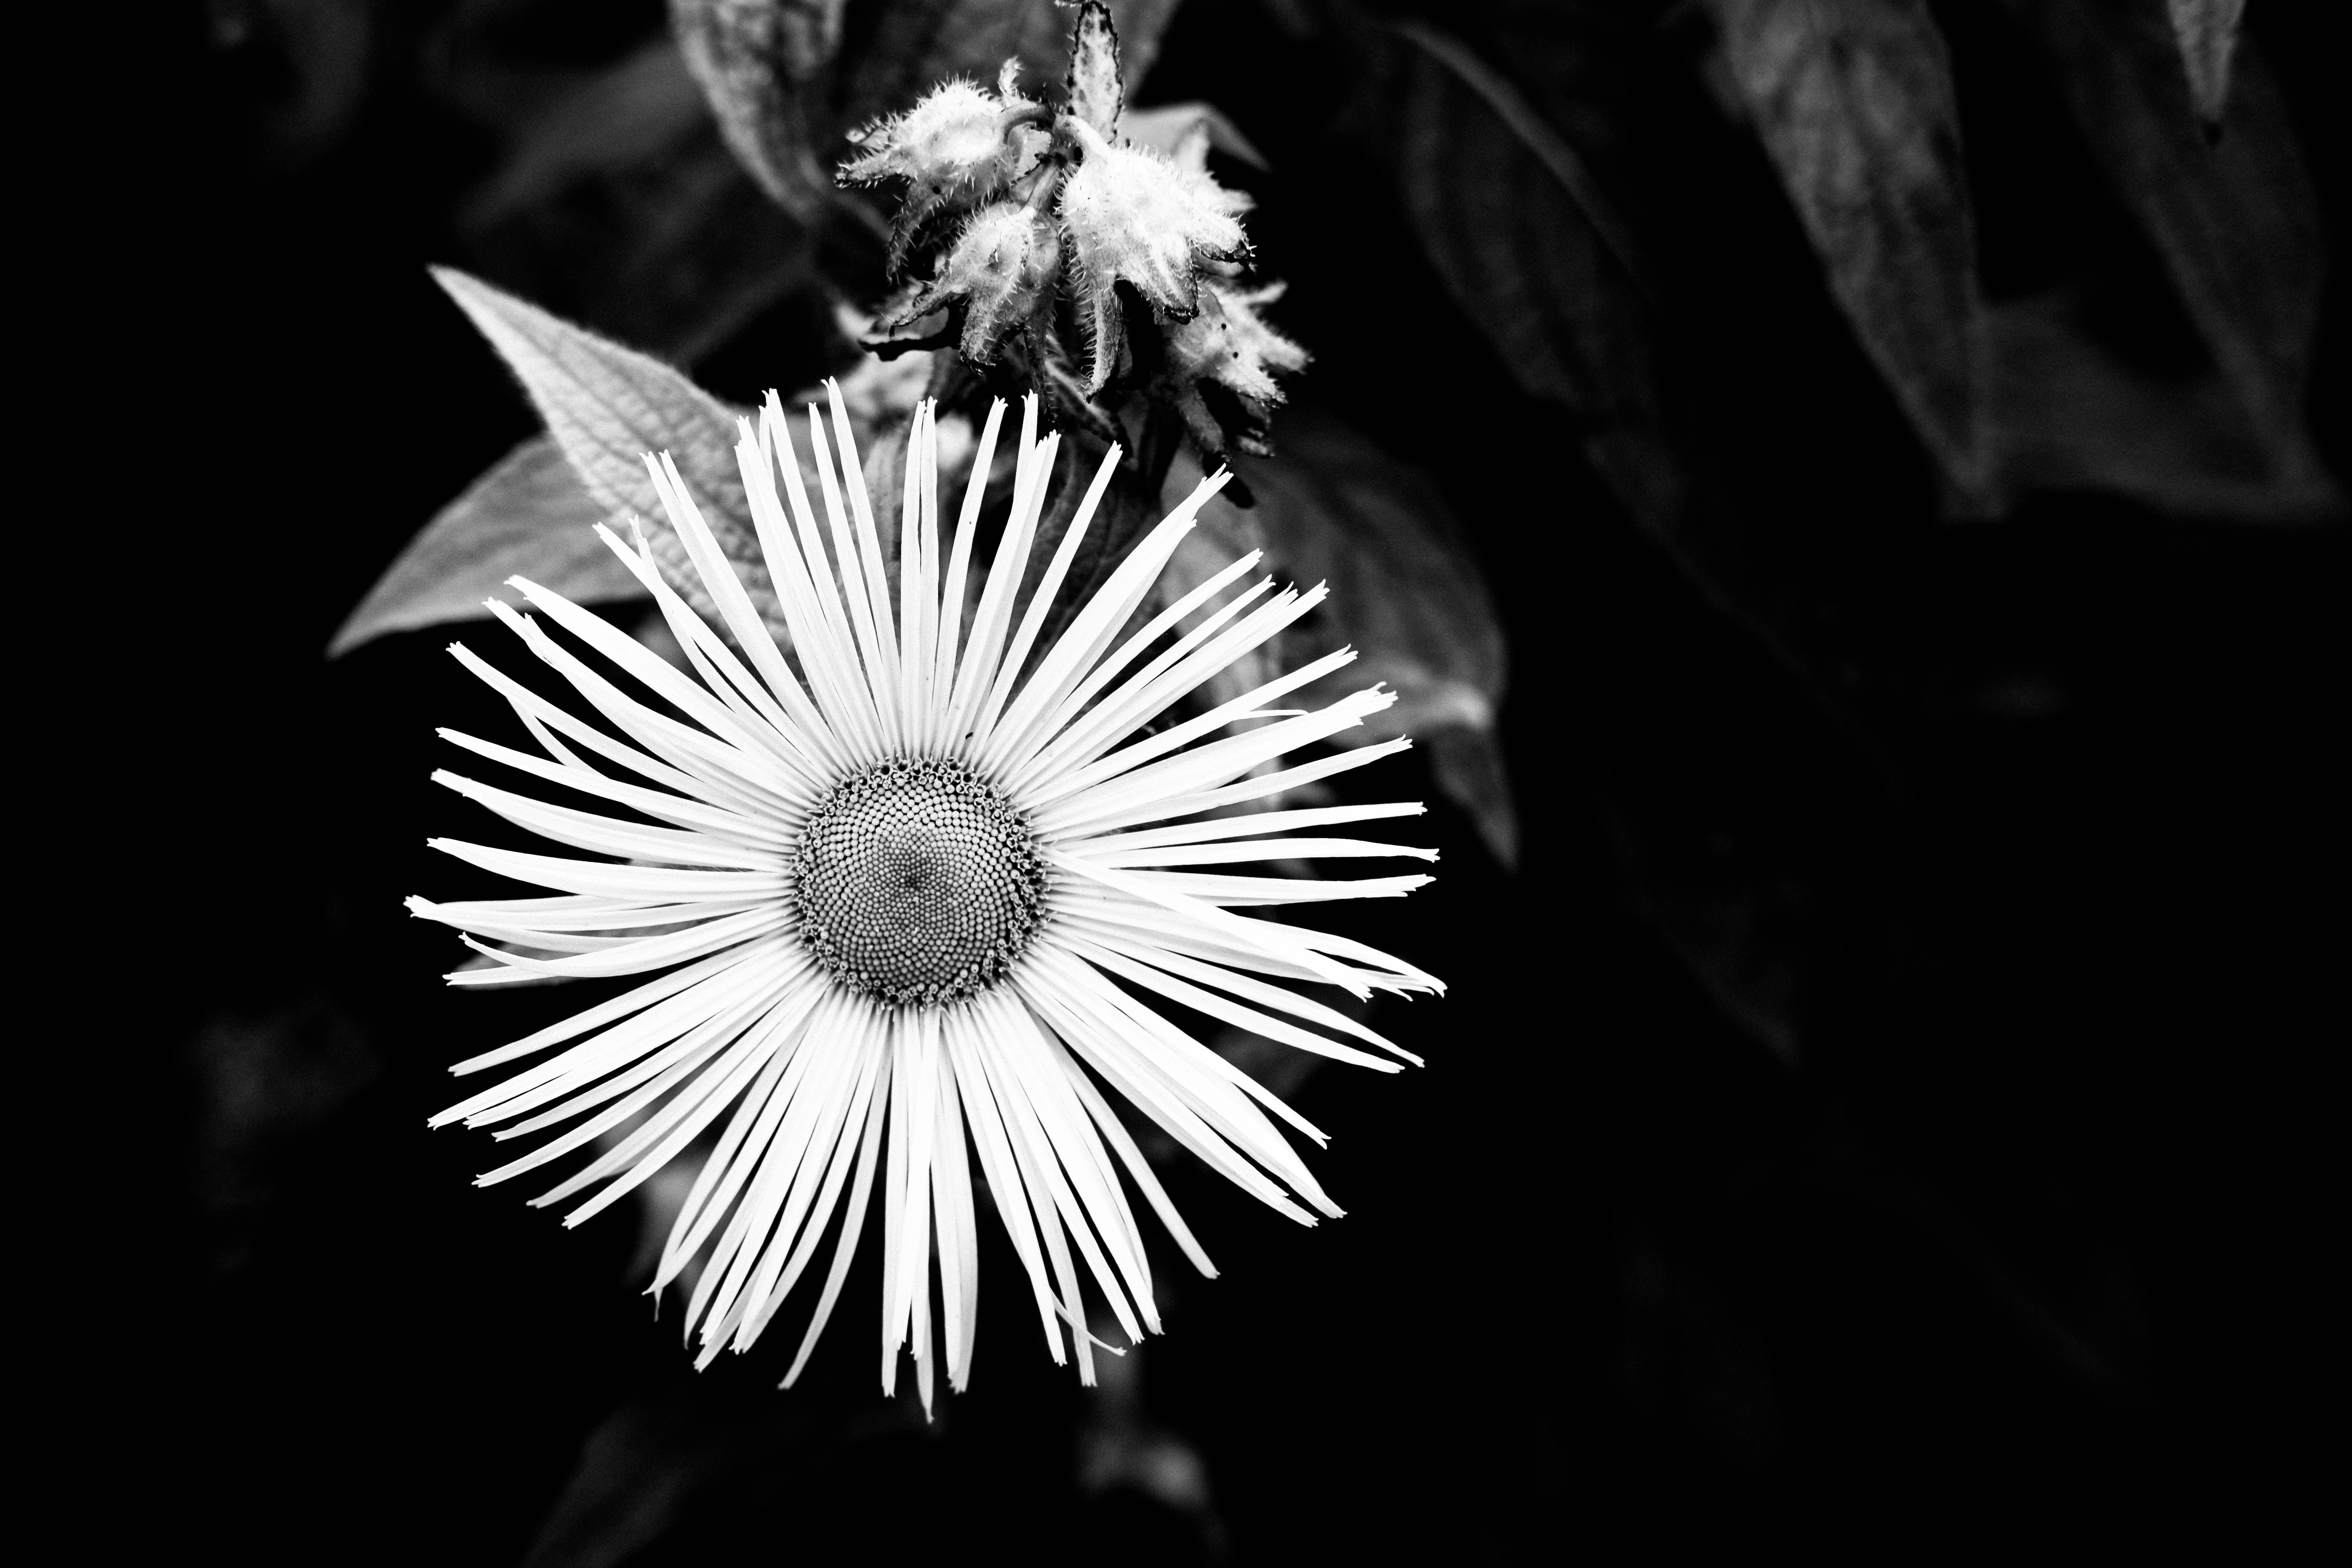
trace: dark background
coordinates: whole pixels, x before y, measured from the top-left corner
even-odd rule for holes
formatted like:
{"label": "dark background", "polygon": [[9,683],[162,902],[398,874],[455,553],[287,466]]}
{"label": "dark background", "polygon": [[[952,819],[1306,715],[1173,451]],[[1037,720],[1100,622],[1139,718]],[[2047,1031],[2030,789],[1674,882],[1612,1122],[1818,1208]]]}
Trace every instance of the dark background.
{"label": "dark background", "polygon": [[[1191,0],[1141,97],[1218,101],[1271,158],[1252,231],[1328,402],[1439,479],[1494,587],[1514,661],[1504,725],[1525,849],[1507,874],[1452,807],[1432,811],[1444,874],[1368,930],[1453,987],[1378,1021],[1431,1064],[1397,1079],[1322,1071],[1296,1098],[1336,1139],[1317,1168],[1349,1217],[1300,1233],[1187,1169],[1172,1184],[1224,1278],[1167,1269],[1171,1333],[1144,1349],[1139,1391],[1085,1396],[1024,1330],[999,1246],[972,1390],[928,1426],[872,1392],[871,1267],[860,1267],[808,1384],[776,1394],[772,1348],[698,1378],[631,1279],[638,1236],[620,1211],[577,1233],[470,1182],[488,1142],[423,1124],[451,1095],[443,1068],[546,1003],[447,994],[448,943],[399,909],[440,873],[422,847],[459,808],[428,784],[436,724],[504,732],[430,631],[323,661],[327,637],[422,521],[535,425],[520,394],[423,268],[454,259],[586,314],[560,244],[466,216],[503,156],[494,123],[450,88],[453,5],[356,7],[320,40],[228,5],[126,13],[97,245],[113,328],[74,359],[90,375],[78,500],[105,586],[88,607],[119,651],[98,673],[99,816],[136,840],[139,884],[91,898],[108,951],[95,1008],[48,1044],[102,1064],[67,1121],[98,1139],[54,1164],[94,1258],[64,1272],[71,1435],[56,1452],[84,1560],[200,1552],[258,1562],[657,1563],[1024,1551],[1162,1561],[1748,1559],[1780,1550],[1902,1562],[2189,1545],[2257,1557],[2318,1521],[2340,1295],[2331,1059],[2342,1050],[2343,533],[2339,520],[2225,522],[2101,494],[2033,495],[1996,521],[1940,521],[1920,456],[1837,318],[1760,165],[1675,90],[1628,86],[1631,158],[1706,174],[1662,225],[1739,271],[1704,321],[1765,484],[1746,524],[1763,543],[1802,537],[1843,687],[1791,669],[1629,518],[1440,286],[1350,123],[1342,49],[1240,0]],[[2161,369],[2180,334],[2126,227],[2068,156],[1989,5],[1939,11],[1955,43],[1989,292],[2100,279],[2110,340]],[[477,6],[503,58],[545,71],[599,67],[660,32],[656,4]],[[2341,256],[2341,120],[2300,11],[2255,0],[2248,26],[2285,90]],[[808,298],[787,295],[679,358],[733,396],[825,369]],[[2310,426],[2345,475],[2341,265],[2331,274]],[[1588,6],[1678,82],[1688,15]],[[1137,1452],[1203,1464],[1207,1501],[1160,1477]],[[1371,787],[1438,798],[1411,755]]]}

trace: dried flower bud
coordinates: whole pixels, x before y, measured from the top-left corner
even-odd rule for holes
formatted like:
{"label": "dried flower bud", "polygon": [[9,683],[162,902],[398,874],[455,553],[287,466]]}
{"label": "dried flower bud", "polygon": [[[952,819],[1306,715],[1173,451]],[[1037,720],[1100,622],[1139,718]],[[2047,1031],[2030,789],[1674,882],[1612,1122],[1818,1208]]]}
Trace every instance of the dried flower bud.
{"label": "dried flower bud", "polygon": [[893,178],[905,180],[908,187],[893,224],[887,266],[895,275],[923,226],[944,212],[971,206],[992,196],[1035,158],[1041,138],[1027,133],[1030,121],[1044,116],[1043,107],[1011,92],[1013,72],[1008,68],[1001,84],[1008,91],[1001,97],[961,79],[943,83],[904,113],[881,119],[852,137],[864,151],[841,167],[839,178],[843,184],[871,184]]}
{"label": "dried flower bud", "polygon": [[1258,308],[1281,297],[1285,287],[1278,283],[1250,290],[1232,289],[1212,281],[1202,289],[1199,311],[1188,321],[1170,323],[1165,330],[1166,356],[1173,372],[1194,381],[1213,381],[1261,405],[1283,403],[1284,395],[1273,378],[1272,372],[1296,373],[1305,368],[1309,357],[1304,348],[1271,329],[1258,314]]}
{"label": "dried flower bud", "polygon": [[1200,170],[1186,168],[1147,148],[1112,145],[1083,121],[1067,121],[1066,126],[1083,152],[1083,161],[1061,186],[1059,214],[1073,252],[1076,301],[1091,348],[1088,393],[1100,390],[1117,366],[1120,321],[1114,286],[1125,280],[1161,313],[1182,320],[1197,310],[1201,266],[1240,253],[1245,241],[1237,216],[1247,204]]}
{"label": "dried flower bud", "polygon": [[932,281],[904,309],[901,320],[910,321],[960,301],[965,307],[960,349],[967,361],[983,365],[993,361],[999,343],[1024,325],[1046,295],[1059,268],[1061,245],[1051,219],[1021,203],[1002,203],[981,210],[969,220]]}

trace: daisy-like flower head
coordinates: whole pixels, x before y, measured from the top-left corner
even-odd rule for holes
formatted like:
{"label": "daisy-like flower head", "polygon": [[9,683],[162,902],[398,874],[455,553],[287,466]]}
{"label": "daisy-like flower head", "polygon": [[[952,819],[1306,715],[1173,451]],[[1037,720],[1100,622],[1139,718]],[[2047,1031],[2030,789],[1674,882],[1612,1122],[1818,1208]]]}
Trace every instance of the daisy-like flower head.
{"label": "daisy-like flower head", "polygon": [[443,731],[453,742],[543,787],[532,794],[436,775],[500,816],[585,857],[435,840],[437,848],[548,893],[410,907],[461,931],[489,965],[454,973],[455,984],[642,976],[631,989],[464,1064],[459,1073],[530,1063],[434,1120],[551,1137],[481,1181],[504,1181],[587,1148],[595,1157],[536,1201],[583,1221],[716,1132],[673,1225],[652,1289],[691,1280],[686,1320],[701,1363],[751,1344],[804,1282],[815,1289],[790,1384],[834,1309],[877,1184],[881,1187],[883,1388],[909,1348],[927,1407],[939,1339],[951,1386],[968,1380],[978,1297],[974,1161],[1024,1268],[1051,1352],[1093,1380],[1088,1292],[1131,1339],[1160,1326],[1133,1193],[1203,1273],[1214,1272],[1113,1105],[1116,1099],[1270,1206],[1303,1224],[1339,1214],[1276,1121],[1320,1142],[1317,1130],[1158,1010],[1164,1002],[1321,1056],[1391,1071],[1411,1056],[1301,986],[1402,994],[1442,989],[1428,974],[1352,940],[1240,911],[1410,891],[1423,875],[1325,880],[1231,873],[1254,862],[1434,854],[1311,831],[1422,811],[1416,804],[1251,810],[1288,790],[1396,752],[1400,740],[1287,762],[1393,700],[1375,689],[1306,712],[1276,705],[1352,659],[1343,648],[1157,731],[1146,729],[1324,597],[1248,579],[1255,552],[1168,601],[1154,587],[1219,475],[1147,534],[1050,643],[1040,636],[1119,457],[1113,447],[1024,604],[1018,602],[1058,447],[1025,404],[1009,521],[984,575],[974,562],[976,526],[1004,405],[990,413],[952,538],[941,531],[935,410],[918,408],[905,470],[895,593],[837,386],[830,433],[814,407],[807,426],[822,505],[813,505],[779,401],[742,425],[738,455],[793,655],[781,651],[667,460],[653,466],[656,489],[726,632],[709,626],[667,584],[645,542],[603,535],[655,599],[692,668],[689,675],[549,589],[513,581],[547,623],[493,603],[497,614],[578,696],[578,713],[456,647],[453,653],[512,703],[537,752]]}
{"label": "daisy-like flower head", "polygon": [[1125,280],[1157,310],[1171,317],[1188,318],[1197,310],[1201,268],[1237,255],[1246,243],[1239,215],[1249,208],[1246,196],[1222,188],[1202,168],[1188,167],[1148,147],[1112,143],[1085,121],[1073,120],[1066,127],[1083,151],[1083,159],[1060,187],[1059,213],[1073,257],[1077,301],[1091,349],[1088,393],[1100,390],[1117,368],[1119,318],[1114,286]]}

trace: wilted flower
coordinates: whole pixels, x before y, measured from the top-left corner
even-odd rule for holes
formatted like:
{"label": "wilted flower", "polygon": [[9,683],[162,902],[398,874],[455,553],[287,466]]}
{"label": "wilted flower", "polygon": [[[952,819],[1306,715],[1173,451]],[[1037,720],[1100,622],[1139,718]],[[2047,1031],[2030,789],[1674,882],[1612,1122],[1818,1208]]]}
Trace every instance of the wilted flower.
{"label": "wilted flower", "polygon": [[995,94],[961,79],[942,83],[906,112],[884,118],[852,136],[864,152],[843,166],[840,177],[847,183],[871,184],[892,179],[905,180],[908,188],[893,226],[888,264],[895,272],[923,226],[938,216],[988,200],[1035,159],[1044,138],[1023,136],[1022,128],[1046,116],[1044,108],[1013,91],[1015,66],[1008,62]]}
{"label": "wilted flower", "polygon": [[[499,616],[588,705],[592,721],[457,647],[457,656],[512,703],[543,755],[451,733],[454,743],[600,808],[558,805],[444,773],[440,782],[587,858],[435,841],[471,864],[553,893],[411,907],[460,930],[493,966],[452,974],[457,984],[654,974],[635,988],[463,1065],[470,1072],[562,1050],[436,1117],[519,1134],[570,1128],[482,1181],[503,1181],[606,1139],[604,1153],[536,1202],[587,1197],[565,1216],[572,1225],[614,1202],[719,1127],[658,1262],[656,1292],[700,1262],[686,1315],[703,1363],[756,1340],[839,1228],[789,1384],[835,1306],[877,1183],[882,1186],[884,1389],[908,1344],[929,1401],[935,1267],[950,1384],[967,1381],[978,1298],[974,1156],[1026,1274],[1052,1353],[1093,1377],[1081,1272],[1129,1337],[1160,1328],[1150,1268],[1122,1173],[1198,1268],[1213,1271],[1110,1102],[1114,1095],[1260,1200],[1303,1224],[1339,1213],[1274,1122],[1323,1135],[1157,1010],[1165,1002],[1318,1055],[1392,1071],[1407,1053],[1297,987],[1328,983],[1357,995],[1441,990],[1432,977],[1356,941],[1234,911],[1407,892],[1425,876],[1328,880],[1226,874],[1249,862],[1434,854],[1305,830],[1419,813],[1418,805],[1331,805],[1219,816],[1398,751],[1394,741],[1280,765],[1392,702],[1375,688],[1308,712],[1274,706],[1354,658],[1342,649],[1152,733],[1143,728],[1306,615],[1325,595],[1244,583],[1253,552],[1128,633],[1216,479],[1146,534],[1050,644],[1040,637],[1119,455],[1114,447],[1024,605],[1018,601],[1060,438],[1035,439],[1036,399],[1024,408],[1011,515],[966,626],[979,506],[1004,405],[991,410],[952,542],[941,539],[936,429],[927,404],[911,429],[894,593],[838,389],[831,435],[809,411],[824,523],[811,506],[782,407],[773,395],[736,451],[798,668],[762,625],[672,466],[655,467],[656,489],[731,641],[687,609],[646,551],[604,535],[656,600],[694,670],[691,678],[557,594],[519,578],[514,584],[567,638],[500,605]],[[606,659],[626,684],[589,665],[578,646]]]}
{"label": "wilted flower", "polygon": [[1051,219],[1022,203],[1000,203],[972,215],[933,279],[884,325],[898,326],[958,302],[964,306],[960,348],[967,360],[982,365],[994,358],[998,342],[1024,325],[1045,300],[1060,268],[1062,247]]}
{"label": "wilted flower", "polygon": [[1247,208],[1244,199],[1221,188],[1203,170],[1190,169],[1149,148],[1112,145],[1083,121],[1071,121],[1071,130],[1085,155],[1061,188],[1060,215],[1071,248],[1079,309],[1092,351],[1088,391],[1099,391],[1117,365],[1119,320],[1115,285],[1127,281],[1155,309],[1181,319],[1196,310],[1202,266],[1237,255],[1245,242],[1238,215]]}
{"label": "wilted flower", "polygon": [[[1197,390],[1203,384],[1221,384],[1242,401],[1254,424],[1262,424],[1267,406],[1285,401],[1272,371],[1298,372],[1308,363],[1307,351],[1269,328],[1257,313],[1258,307],[1279,298],[1284,286],[1277,283],[1249,291],[1213,282],[1202,285],[1199,310],[1190,321],[1170,324],[1166,336],[1168,379],[1176,405],[1204,449],[1211,449],[1221,433]],[[1254,444],[1255,431],[1244,433],[1244,448]]]}

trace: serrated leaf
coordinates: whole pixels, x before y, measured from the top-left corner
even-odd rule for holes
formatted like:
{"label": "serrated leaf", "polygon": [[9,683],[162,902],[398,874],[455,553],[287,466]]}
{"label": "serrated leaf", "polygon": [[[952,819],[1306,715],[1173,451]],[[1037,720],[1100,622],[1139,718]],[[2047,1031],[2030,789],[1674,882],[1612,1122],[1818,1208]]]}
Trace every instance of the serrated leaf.
{"label": "serrated leaf", "polygon": [[326,655],[333,659],[379,637],[434,625],[488,617],[487,598],[513,596],[504,584],[510,576],[523,574],[584,605],[643,598],[644,588],[592,531],[609,513],[592,498],[553,440],[543,434],[522,442],[446,507],[413,539],[334,636]]}
{"label": "serrated leaf", "polygon": [[1067,110],[1108,139],[1116,134],[1124,100],[1121,79],[1118,33],[1108,6],[1100,0],[1085,0],[1072,32],[1065,83]]}
{"label": "serrated leaf", "polygon": [[734,453],[737,414],[668,365],[572,325],[453,268],[436,268],[432,274],[490,342],[517,376],[593,501],[605,512],[631,512],[641,520],[665,577],[700,614],[713,610],[666,518],[643,461],[646,453],[669,453],[719,544],[765,619],[781,636],[782,619],[757,542]]}
{"label": "serrated leaf", "polygon": [[819,220],[835,203],[835,185],[814,153],[809,89],[826,76],[839,44],[843,0],[669,0],[673,29],[687,66],[702,88],[730,149],[775,202],[804,224]]}
{"label": "serrated leaf", "polygon": [[[1381,736],[1410,734],[1431,744],[1436,781],[1473,818],[1492,853],[1507,867],[1517,858],[1517,823],[1494,732],[1507,679],[1507,652],[1493,599],[1436,489],[1424,474],[1392,458],[1362,432],[1307,403],[1285,409],[1277,457],[1241,459],[1237,469],[1255,493],[1255,506],[1244,512],[1221,497],[1202,510],[1202,530],[1222,545],[1215,565],[1261,541],[1276,572],[1306,586],[1321,581],[1330,587],[1308,657],[1352,643],[1360,657],[1301,700],[1327,701],[1380,681],[1398,692],[1398,703],[1366,722],[1368,731]],[[1169,495],[1187,494],[1199,471],[1187,457],[1170,470]]]}
{"label": "serrated leaf", "polygon": [[2210,132],[2219,132],[2230,88],[2231,68],[2245,0],[2168,0],[2168,14],[2198,117]]}
{"label": "serrated leaf", "polygon": [[2184,308],[2270,455],[2274,481],[2284,493],[2332,487],[2305,428],[2305,395],[2318,324],[2326,260],[2318,205],[2277,90],[2256,51],[2241,50],[2227,110],[2227,134],[2210,147],[2200,133],[2169,24],[2150,0],[2011,0],[2011,6],[2055,62],[2056,78],[2099,164],[2154,245]]}
{"label": "serrated leaf", "polygon": [[1825,269],[1832,293],[1952,485],[1982,505],[1990,478],[1987,406],[1990,372],[1974,261],[1974,238],[1948,58],[1925,0],[1709,0],[1731,75]]}

